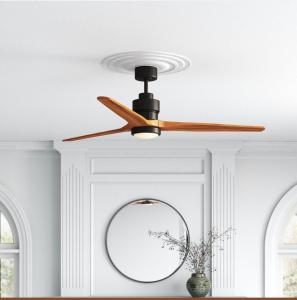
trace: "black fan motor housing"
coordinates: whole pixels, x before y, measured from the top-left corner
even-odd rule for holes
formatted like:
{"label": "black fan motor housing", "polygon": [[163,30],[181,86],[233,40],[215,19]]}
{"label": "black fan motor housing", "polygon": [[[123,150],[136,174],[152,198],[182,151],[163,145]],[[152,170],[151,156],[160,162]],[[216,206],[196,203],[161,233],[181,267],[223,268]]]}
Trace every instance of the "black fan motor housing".
{"label": "black fan motor housing", "polygon": [[139,99],[133,100],[133,110],[144,117],[149,120],[158,120],[158,115],[160,111],[160,101],[156,99],[153,98],[153,94],[151,93],[140,93],[139,95]]}

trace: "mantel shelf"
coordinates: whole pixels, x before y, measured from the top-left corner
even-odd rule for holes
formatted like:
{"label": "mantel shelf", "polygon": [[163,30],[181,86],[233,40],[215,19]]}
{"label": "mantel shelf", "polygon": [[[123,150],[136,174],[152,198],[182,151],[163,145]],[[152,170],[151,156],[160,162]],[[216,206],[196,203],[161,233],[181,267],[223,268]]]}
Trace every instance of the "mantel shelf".
{"label": "mantel shelf", "polygon": [[[152,299],[156,300],[173,299],[191,299],[192,297],[188,296],[190,297],[53,297],[25,298],[9,298],[12,300],[17,300],[21,299],[30,300],[38,300],[45,299],[43,300],[50,299],[71,299],[88,300],[92,299],[93,300],[97,300],[95,299],[102,300],[121,300],[125,299],[140,300],[145,300]],[[249,297],[205,297],[203,298],[220,299],[245,299]],[[271,298],[255,297],[251,297],[251,299],[273,299],[277,300],[282,299],[286,299],[284,298]],[[198,299],[204,299],[202,298],[195,298]]]}

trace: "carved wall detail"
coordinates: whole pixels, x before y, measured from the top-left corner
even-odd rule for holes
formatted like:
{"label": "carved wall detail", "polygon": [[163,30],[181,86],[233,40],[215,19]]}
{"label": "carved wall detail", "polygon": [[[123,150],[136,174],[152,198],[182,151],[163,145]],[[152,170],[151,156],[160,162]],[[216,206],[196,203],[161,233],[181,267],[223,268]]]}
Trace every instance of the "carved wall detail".
{"label": "carved wall detail", "polygon": [[61,223],[62,230],[61,231],[61,242],[62,268],[61,281],[62,289],[78,288],[82,288],[84,284],[84,249],[83,245],[84,241],[83,237],[84,231],[84,224],[83,220],[84,214],[84,178],[79,169],[72,164],[68,169],[64,170],[61,177],[61,214],[62,218]]}
{"label": "carved wall detail", "polygon": [[[235,228],[234,215],[234,188],[235,166],[235,158],[236,152],[235,150],[223,151],[218,150],[212,152],[212,212],[212,227],[218,230],[218,232],[222,232],[229,227]],[[235,288],[235,237],[234,231],[230,233],[230,238],[226,238],[218,243],[217,247],[213,247],[214,255],[212,262],[212,266],[215,270],[212,274],[212,295],[217,296],[232,295]]]}
{"label": "carved wall detail", "polygon": [[[175,183],[195,183],[203,185],[203,209],[204,213],[203,230],[204,234],[210,227],[214,227],[221,231],[230,226],[236,228],[234,221],[234,190],[235,156],[241,145],[236,143],[223,146],[215,144],[206,145],[202,143],[196,147],[177,144],[146,147],[137,144],[134,149],[129,142],[125,147],[121,144],[98,144],[94,143],[74,144],[56,143],[55,146],[61,153],[61,269],[61,296],[94,296],[93,242],[92,195],[91,190],[93,183],[108,184],[128,184],[132,182],[140,183],[149,181],[154,182]],[[236,285],[235,263],[236,253],[236,241],[234,236],[230,239],[226,240],[220,245],[224,251],[217,249],[213,261],[213,265],[217,270],[212,275],[212,296],[232,296]],[[211,160],[208,153],[211,152]]]}
{"label": "carved wall detail", "polygon": [[[212,210],[212,215],[213,225],[220,233],[230,226],[234,227],[234,214],[233,210],[234,206],[234,175],[224,164],[213,176],[212,180],[213,206],[216,208]],[[212,282],[214,286],[221,288],[225,287],[230,288],[234,287],[234,265],[233,261],[234,253],[234,237],[230,239],[226,239],[222,242],[220,242],[219,248],[215,250],[214,262],[213,265],[216,270],[213,274]],[[224,251],[219,250],[224,248]]]}

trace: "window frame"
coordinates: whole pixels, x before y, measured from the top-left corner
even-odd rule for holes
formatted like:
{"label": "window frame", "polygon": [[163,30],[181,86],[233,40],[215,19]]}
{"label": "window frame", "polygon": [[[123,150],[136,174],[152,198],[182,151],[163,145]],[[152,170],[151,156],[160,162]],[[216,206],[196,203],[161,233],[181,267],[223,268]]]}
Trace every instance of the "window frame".
{"label": "window frame", "polygon": [[288,218],[292,217],[292,212],[297,211],[297,185],[295,185],[284,195],[276,205],[273,210],[268,223],[265,236],[265,248],[264,252],[265,260],[265,292],[264,290],[265,297],[283,297],[282,266],[281,257],[285,255],[297,257],[297,244],[284,244],[280,242],[288,222]]}
{"label": "window frame", "polygon": [[[17,201],[12,191],[7,187],[1,184],[0,185],[0,203],[3,205],[14,222],[16,231],[18,235],[19,249],[13,249],[10,251],[14,252],[19,251],[18,270],[18,297],[32,297],[32,237],[31,230],[28,219],[19,201]],[[0,249],[0,252],[6,250],[4,249]]]}
{"label": "window frame", "polygon": [[[10,257],[14,259],[14,279],[13,277],[14,292],[13,297],[18,297],[19,295],[19,261],[20,257],[19,240],[17,229],[14,220],[5,207],[1,202],[0,204],[0,239],[1,237],[1,220],[2,216],[1,214],[3,214],[7,221],[10,227],[12,233],[13,239],[13,243],[1,243],[1,240],[0,243],[0,259],[3,258],[10,258]],[[2,294],[0,289],[0,297],[2,297]],[[1,285],[1,280],[0,283]]]}

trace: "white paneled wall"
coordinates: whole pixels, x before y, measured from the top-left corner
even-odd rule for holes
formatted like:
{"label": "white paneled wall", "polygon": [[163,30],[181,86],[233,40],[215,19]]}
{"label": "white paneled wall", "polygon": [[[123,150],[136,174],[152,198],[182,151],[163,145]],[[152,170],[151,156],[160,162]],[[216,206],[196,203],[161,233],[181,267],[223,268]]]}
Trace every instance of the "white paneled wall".
{"label": "white paneled wall", "polygon": [[[166,280],[152,285],[138,283],[128,280],[117,272],[108,260],[105,250],[104,241],[106,227],[110,218],[119,207],[128,202],[140,198],[151,197],[165,201],[177,208],[184,216],[188,224],[192,237],[198,241],[209,228],[210,218],[210,193],[209,189],[210,167],[210,156],[208,151],[197,148],[189,149],[185,148],[179,149],[174,148],[142,147],[137,149],[125,147],[121,148],[116,147],[104,148],[87,144],[87,148],[81,149],[77,148],[77,143],[72,150],[68,144],[56,144],[56,148],[61,152],[61,166],[62,236],[62,296],[159,296],[187,295],[184,281],[189,275],[185,269]],[[112,288],[116,284],[117,289]]]}
{"label": "white paneled wall", "polygon": [[[211,224],[221,231],[234,224],[234,188],[235,156],[239,148],[237,142],[226,145],[210,144],[193,145],[188,143],[182,144],[177,143],[139,144],[133,148],[131,144],[86,143],[56,143],[55,147],[61,152],[62,164],[62,191],[61,195],[62,209],[62,296],[188,296],[185,286],[186,278],[190,276],[184,268],[165,281],[152,284],[142,284],[127,280],[116,271],[108,260],[104,245],[105,229],[112,214],[122,205],[138,198],[150,197],[160,199],[174,206],[182,213],[188,224],[192,239],[198,241],[207,234]],[[234,258],[235,245],[233,238],[224,244],[224,252],[218,252],[214,264],[218,270],[213,280],[213,295],[217,296],[234,294],[235,285],[234,280],[235,275]],[[118,288],[116,290],[112,288],[115,284]]]}
{"label": "white paneled wall", "polygon": [[[216,255],[214,262],[217,270],[213,275],[213,295],[256,296],[264,296],[264,239],[266,226],[273,208],[286,192],[297,183],[297,143],[229,143],[187,142],[179,143],[159,140],[158,143],[137,146],[134,142],[74,143],[69,144],[56,143],[55,147],[62,153],[62,165],[60,174],[60,155],[54,151],[49,143],[0,143],[0,183],[11,190],[27,216],[32,233],[32,296],[58,296],[62,286],[62,295],[76,296],[89,295],[116,295],[120,296],[135,295],[151,296],[164,295],[187,295],[184,283],[189,274],[183,268],[172,277],[162,282],[154,284],[137,284],[122,277],[110,265],[105,254],[103,237],[107,222],[116,209],[128,201],[142,196],[152,196],[173,204],[186,218],[193,236],[197,240],[212,225],[218,228],[234,225],[237,230],[234,239],[223,245],[224,251]],[[109,285],[112,281],[119,287],[116,291]],[[61,262],[60,266],[60,231],[61,227]]]}

